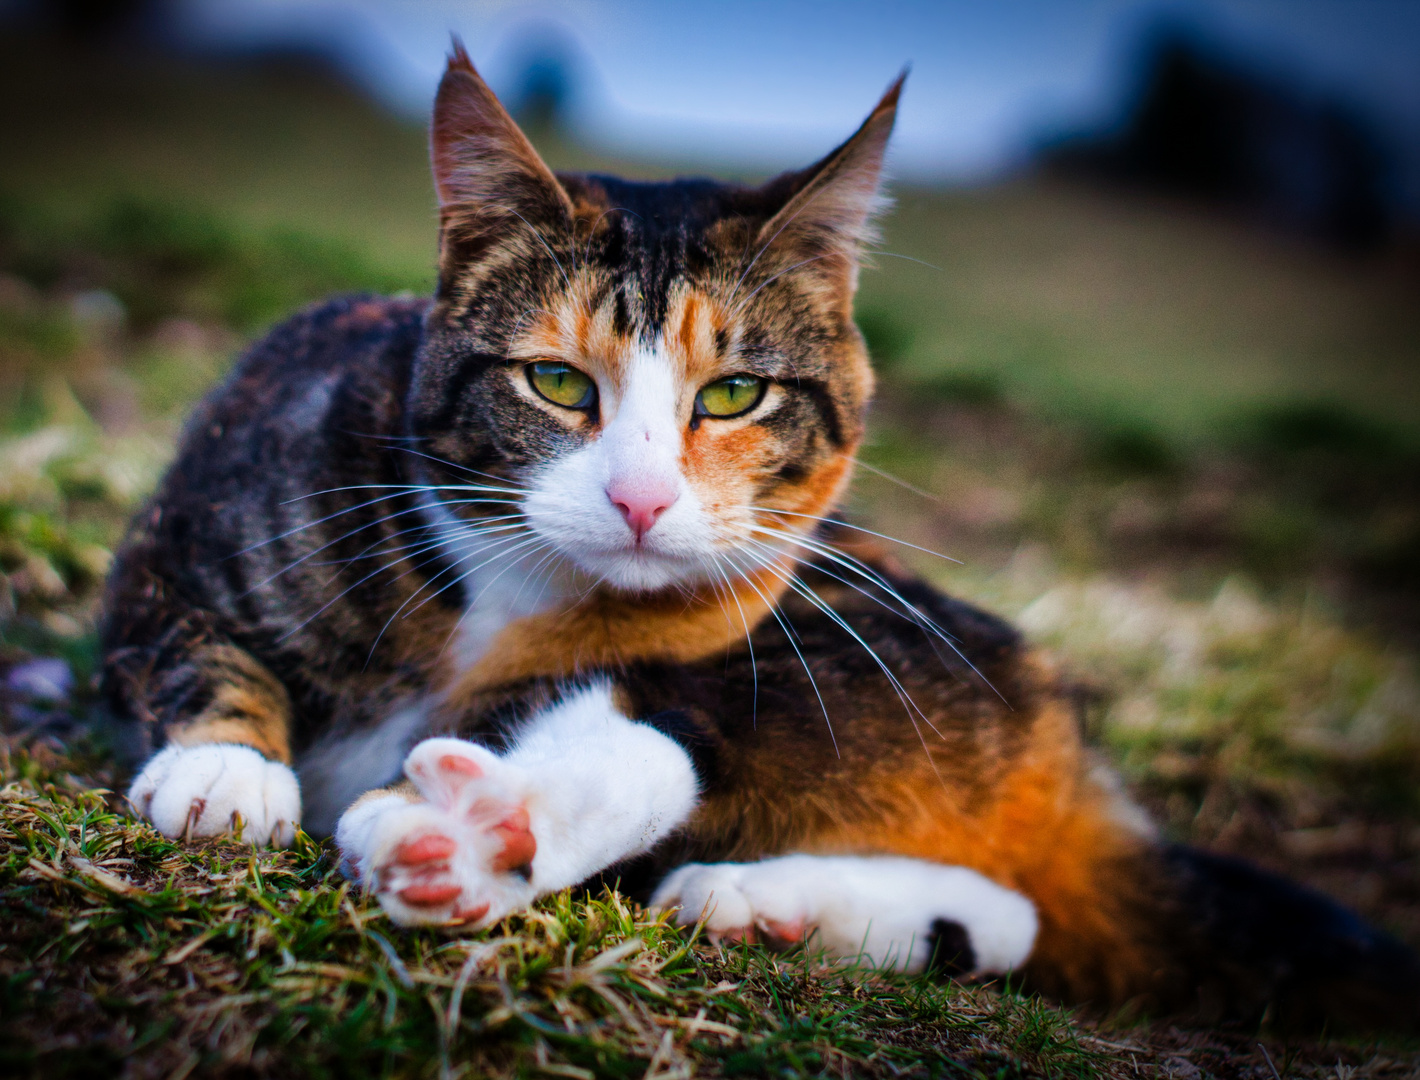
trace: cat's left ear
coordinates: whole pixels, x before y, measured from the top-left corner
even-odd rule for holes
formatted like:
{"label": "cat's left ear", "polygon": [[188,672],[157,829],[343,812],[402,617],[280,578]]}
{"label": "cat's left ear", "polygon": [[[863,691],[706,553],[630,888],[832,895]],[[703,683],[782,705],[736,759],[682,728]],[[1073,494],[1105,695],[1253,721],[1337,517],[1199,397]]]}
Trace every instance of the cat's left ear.
{"label": "cat's left ear", "polygon": [[758,239],[760,249],[786,247],[810,256],[842,254],[854,272],[859,252],[872,237],[872,219],[885,202],[879,192],[886,146],[894,125],[900,92],[908,72],[904,69],[853,136],[819,162],[806,169],[774,179],[763,190],[767,196],[788,199],[760,229]]}
{"label": "cat's left ear", "polygon": [[570,198],[530,142],[476,70],[457,37],[436,97],[431,134],[431,160],[440,205],[441,223],[445,239],[458,239],[460,248],[505,229],[531,228],[571,221],[572,207]]}

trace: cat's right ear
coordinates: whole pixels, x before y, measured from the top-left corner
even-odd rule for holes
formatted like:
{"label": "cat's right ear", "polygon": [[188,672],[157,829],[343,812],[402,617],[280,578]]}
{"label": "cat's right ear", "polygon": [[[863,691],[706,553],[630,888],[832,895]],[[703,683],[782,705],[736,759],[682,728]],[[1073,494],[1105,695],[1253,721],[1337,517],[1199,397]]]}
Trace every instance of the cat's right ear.
{"label": "cat's right ear", "polygon": [[567,193],[474,67],[457,36],[436,96],[431,133],[431,159],[440,208],[442,237],[462,247],[520,224],[528,229],[571,221],[572,205]]}

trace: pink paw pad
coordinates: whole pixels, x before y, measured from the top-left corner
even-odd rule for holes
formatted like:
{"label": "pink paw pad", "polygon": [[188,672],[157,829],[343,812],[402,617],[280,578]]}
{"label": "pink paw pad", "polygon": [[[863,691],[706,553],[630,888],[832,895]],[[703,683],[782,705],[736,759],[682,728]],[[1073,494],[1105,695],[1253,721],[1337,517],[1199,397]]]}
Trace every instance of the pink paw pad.
{"label": "pink paw pad", "polygon": [[503,850],[492,860],[492,869],[499,872],[528,870],[537,852],[536,840],[531,831],[530,817],[526,808],[520,806],[515,808],[490,830],[503,841]]}
{"label": "pink paw pad", "polygon": [[744,942],[757,943],[776,948],[786,948],[802,943],[810,929],[803,919],[787,922],[777,922],[761,918],[753,924],[716,931],[710,931],[708,935],[713,942],[723,942],[733,944]]}
{"label": "pink paw pad", "polygon": [[438,759],[438,767],[443,771],[461,775],[471,779],[483,776],[483,770],[476,762],[469,758],[452,754],[445,754]]}
{"label": "pink paw pad", "polygon": [[428,834],[400,845],[395,851],[394,860],[398,863],[410,866],[436,861],[446,861],[457,851],[457,843],[451,838],[437,834]]}
{"label": "pink paw pad", "polygon": [[406,883],[398,891],[399,897],[407,904],[417,907],[433,907],[445,905],[457,899],[462,890],[457,883],[449,879],[449,860],[457,850],[457,841],[439,834],[427,834],[397,846],[393,855],[393,862],[401,871],[401,879]]}

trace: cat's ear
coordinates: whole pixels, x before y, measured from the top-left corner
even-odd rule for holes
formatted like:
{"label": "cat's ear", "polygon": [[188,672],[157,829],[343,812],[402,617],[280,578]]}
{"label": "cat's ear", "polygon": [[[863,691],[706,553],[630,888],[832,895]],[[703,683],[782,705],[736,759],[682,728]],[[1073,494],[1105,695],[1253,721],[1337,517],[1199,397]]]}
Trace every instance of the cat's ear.
{"label": "cat's ear", "polygon": [[474,67],[457,36],[435,100],[431,133],[431,157],[444,234],[466,239],[503,229],[521,220],[529,228],[571,219],[572,205],[567,193]]}
{"label": "cat's ear", "polygon": [[872,220],[885,203],[879,191],[886,146],[894,125],[900,92],[908,72],[902,71],[857,131],[845,142],[813,166],[771,180],[762,191],[771,199],[787,200],[759,230],[758,245],[761,249],[785,247],[812,253],[842,253],[855,268],[859,251],[872,237]]}

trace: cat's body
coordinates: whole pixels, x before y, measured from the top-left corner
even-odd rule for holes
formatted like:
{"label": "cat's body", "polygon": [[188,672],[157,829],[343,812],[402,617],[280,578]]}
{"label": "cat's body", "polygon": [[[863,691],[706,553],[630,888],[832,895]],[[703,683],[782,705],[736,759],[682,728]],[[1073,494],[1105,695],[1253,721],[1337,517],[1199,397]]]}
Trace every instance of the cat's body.
{"label": "cat's body", "polygon": [[[132,798],[166,832],[220,833],[236,814],[255,840],[288,837],[295,821],[338,836],[347,865],[399,921],[487,923],[547,892],[605,874],[696,917],[711,896],[712,929],[794,938],[815,927],[829,947],[911,967],[1023,971],[1033,985],[1075,1000],[1326,1018],[1414,1020],[1419,968],[1404,949],[1333,906],[1249,870],[1160,845],[1085,752],[1067,692],[1006,624],[914,581],[830,513],[850,474],[872,378],[850,313],[856,266],[896,100],[895,87],[854,138],[818,165],[755,190],[697,181],[642,186],[604,178],[552,177],[459,53],[435,106],[434,159],[443,210],[440,292],[433,303],[362,298],[330,302],[276,329],[196,412],[165,485],[137,522],[112,577],[105,636],[107,690],[147,761]],[[1276,893],[1268,912],[1235,907],[1251,890]]]}

